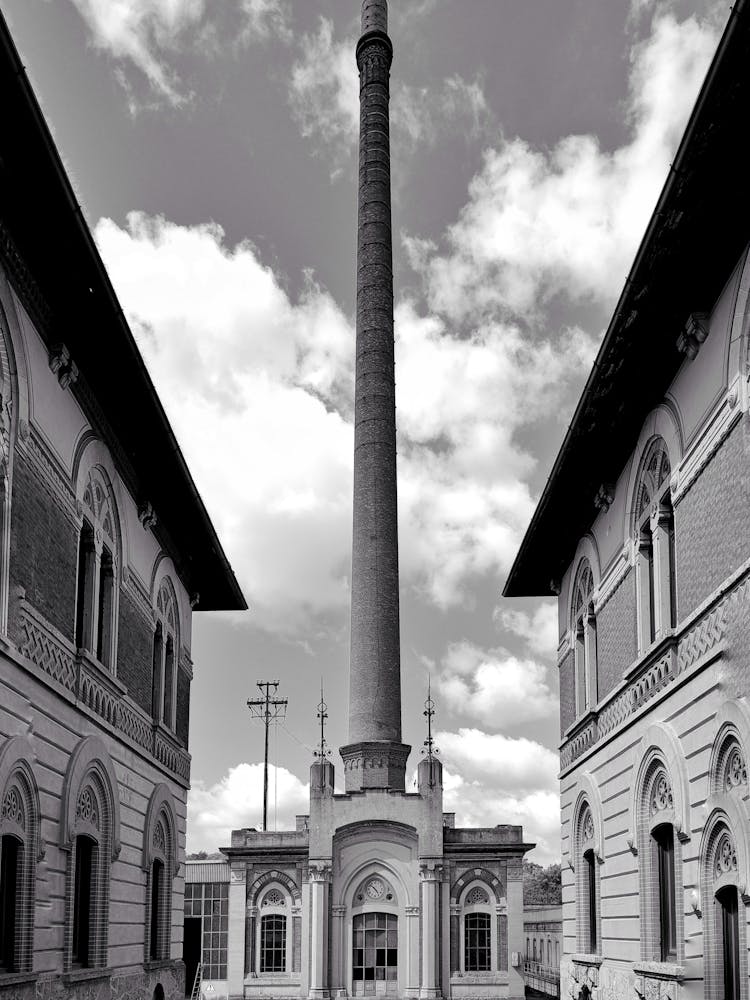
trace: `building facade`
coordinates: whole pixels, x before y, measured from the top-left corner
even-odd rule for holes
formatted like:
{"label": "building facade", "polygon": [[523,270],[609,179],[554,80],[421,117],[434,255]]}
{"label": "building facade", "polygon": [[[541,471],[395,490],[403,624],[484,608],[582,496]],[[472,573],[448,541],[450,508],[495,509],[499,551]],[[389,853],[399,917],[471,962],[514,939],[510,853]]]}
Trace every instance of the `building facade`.
{"label": "building facade", "polygon": [[0,15],[0,87],[3,93],[4,125],[0,139],[0,881],[0,997],[172,997],[183,996],[182,933],[186,799],[191,771],[188,748],[192,607],[243,608],[244,601],[193,484],[103,268],[5,24]]}
{"label": "building facade", "polygon": [[748,997],[750,810],[747,764],[750,747],[750,418],[748,414],[750,361],[750,195],[732,165],[746,152],[745,121],[750,104],[748,4],[736,3],[566,439],[506,586],[506,596],[557,593],[559,613],[560,767],[563,867],[563,997],[740,1000]]}
{"label": "building facade", "polygon": [[538,994],[554,997],[560,997],[560,969],[562,950],[562,906],[558,904],[533,904],[525,903],[524,908],[524,938],[525,942],[524,965],[526,987]]}

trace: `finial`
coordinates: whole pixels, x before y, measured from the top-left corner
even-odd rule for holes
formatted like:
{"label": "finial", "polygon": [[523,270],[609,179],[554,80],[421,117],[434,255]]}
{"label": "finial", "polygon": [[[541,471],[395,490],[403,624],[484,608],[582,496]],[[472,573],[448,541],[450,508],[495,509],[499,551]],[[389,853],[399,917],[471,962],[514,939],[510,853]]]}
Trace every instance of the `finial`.
{"label": "finial", "polygon": [[327,709],[327,705],[324,700],[323,693],[323,684],[321,678],[321,699],[317,709],[317,717],[320,722],[320,736],[319,749],[314,752],[315,757],[324,762],[326,758],[332,752],[327,747],[327,742],[325,736],[325,725],[328,718]]}
{"label": "finial", "polygon": [[434,745],[434,740],[432,734],[432,720],[435,714],[434,702],[431,697],[431,678],[428,677],[428,697],[425,703],[425,710],[423,714],[427,719],[427,738],[423,744],[424,748],[423,753],[425,753],[428,761],[432,762],[434,755],[440,752]]}

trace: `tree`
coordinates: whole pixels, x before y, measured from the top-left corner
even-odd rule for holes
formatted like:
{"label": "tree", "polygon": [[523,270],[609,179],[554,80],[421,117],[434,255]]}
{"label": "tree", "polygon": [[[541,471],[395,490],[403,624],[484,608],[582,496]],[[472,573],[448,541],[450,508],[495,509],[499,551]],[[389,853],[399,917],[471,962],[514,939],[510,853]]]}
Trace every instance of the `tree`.
{"label": "tree", "polygon": [[553,864],[546,868],[532,862],[524,861],[523,866],[524,904],[545,904],[549,905],[560,904],[562,899],[561,886],[561,864]]}

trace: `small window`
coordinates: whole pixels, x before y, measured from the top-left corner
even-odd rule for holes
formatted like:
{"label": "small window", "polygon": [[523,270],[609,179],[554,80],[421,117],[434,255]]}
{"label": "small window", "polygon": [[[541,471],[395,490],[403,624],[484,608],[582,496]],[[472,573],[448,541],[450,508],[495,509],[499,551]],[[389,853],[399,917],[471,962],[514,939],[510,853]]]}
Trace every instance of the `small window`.
{"label": "small window", "polygon": [[21,844],[14,836],[6,835],[1,838],[0,847],[1,854],[0,861],[0,970],[7,972],[18,971],[16,940],[16,916],[19,875],[19,862],[21,854]]}
{"label": "small window", "polygon": [[656,438],[645,455],[635,501],[635,537],[637,541],[636,574],[638,601],[638,639],[641,652],[676,625],[677,610],[675,574],[675,530],[670,488],[671,467],[664,442],[661,438]]}
{"label": "small window", "polygon": [[72,964],[84,968],[91,966],[93,956],[91,936],[92,880],[96,843],[87,837],[78,835],[75,844],[75,866],[72,941]]}
{"label": "small window", "polygon": [[261,937],[260,972],[284,972],[286,968],[286,916],[273,914],[263,916],[261,922]]}
{"label": "small window", "polygon": [[173,687],[174,659],[174,645],[172,635],[167,636],[164,660],[164,680],[162,720],[167,726],[171,727],[173,723],[173,711],[172,707]]}
{"label": "small window", "polygon": [[676,940],[676,907],[674,845],[674,836],[672,824],[663,824],[655,829],[652,834],[656,849],[659,891],[659,940],[661,962],[675,962],[677,953]]}

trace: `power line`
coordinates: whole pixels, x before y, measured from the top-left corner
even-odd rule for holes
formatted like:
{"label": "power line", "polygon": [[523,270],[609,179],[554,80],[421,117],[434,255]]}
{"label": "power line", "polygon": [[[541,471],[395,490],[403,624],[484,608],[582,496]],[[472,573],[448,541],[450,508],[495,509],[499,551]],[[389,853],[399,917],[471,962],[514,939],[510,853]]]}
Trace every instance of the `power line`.
{"label": "power line", "polygon": [[288,703],[287,699],[277,699],[271,697],[271,688],[275,694],[279,686],[280,681],[259,681],[255,684],[263,693],[264,697],[260,699],[248,700],[247,705],[253,718],[261,719],[264,723],[265,730],[264,751],[264,781],[263,804],[263,831],[267,831],[268,783],[269,727],[271,721],[285,718]]}

